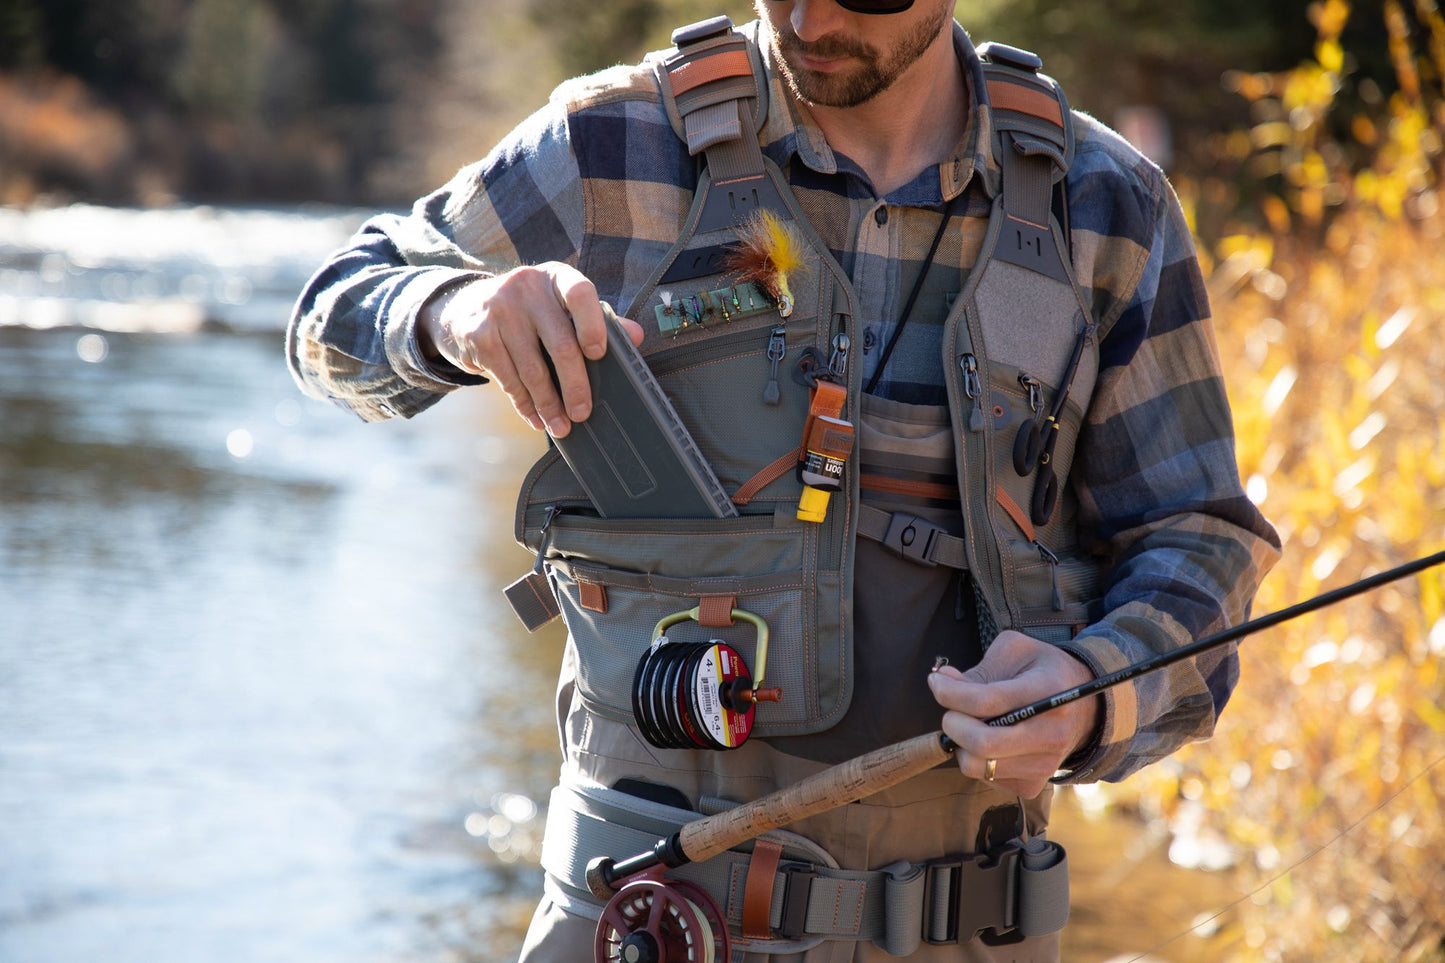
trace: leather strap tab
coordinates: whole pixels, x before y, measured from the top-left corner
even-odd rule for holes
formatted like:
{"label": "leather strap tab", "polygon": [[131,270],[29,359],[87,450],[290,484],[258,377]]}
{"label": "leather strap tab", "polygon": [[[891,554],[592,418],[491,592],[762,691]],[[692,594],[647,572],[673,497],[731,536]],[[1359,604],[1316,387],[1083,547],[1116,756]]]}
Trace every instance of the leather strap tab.
{"label": "leather strap tab", "polygon": [[988,94],[991,104],[995,109],[1010,110],[1029,115],[1059,127],[1063,127],[1062,109],[1057,99],[1035,88],[1004,80],[991,78],[988,83]]}
{"label": "leather strap tab", "polygon": [[608,598],[606,587],[597,583],[578,580],[579,601],[583,608],[600,614],[606,614],[608,610]]}
{"label": "leather strap tab", "polygon": [[752,67],[746,49],[723,49],[669,69],[674,95],[680,95],[713,81],[736,77],[752,77]]}
{"label": "leather strap tab", "polygon": [[737,607],[737,601],[735,596],[705,596],[700,599],[698,607],[699,611],[698,621],[700,625],[710,628],[726,628],[735,624],[731,614],[733,609]]}
{"label": "leather strap tab", "polygon": [[816,384],[811,401],[810,416],[826,416],[840,419],[846,402],[846,388],[842,385],[832,382],[819,380]]}
{"label": "leather strap tab", "polygon": [[744,938],[761,940],[770,938],[770,916],[774,884],[783,846],[770,840],[758,839],[754,843],[744,888],[741,931]]}

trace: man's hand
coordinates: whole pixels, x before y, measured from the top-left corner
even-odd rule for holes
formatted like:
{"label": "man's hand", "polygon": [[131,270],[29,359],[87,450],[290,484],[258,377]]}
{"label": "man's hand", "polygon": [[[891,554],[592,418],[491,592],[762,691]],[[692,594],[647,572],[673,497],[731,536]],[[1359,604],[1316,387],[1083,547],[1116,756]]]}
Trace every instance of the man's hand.
{"label": "man's hand", "polygon": [[[584,359],[599,360],[606,351],[606,321],[593,283],[575,269],[557,261],[519,268],[494,278],[481,279],[447,289],[423,307],[418,322],[418,337],[424,352],[431,351],[465,372],[487,376],[500,387],[519,415],[537,430],[546,430],[554,437],[566,436],[573,422],[585,420],[591,414],[591,395]],[[621,320],[633,342],[640,344],[644,332],[634,321]],[[545,358],[550,357],[557,373],[555,384]]]}
{"label": "man's hand", "polygon": [[1094,731],[1102,707],[1099,696],[1079,700],[1008,727],[989,727],[984,721],[1089,681],[1093,676],[1082,662],[1056,647],[1015,631],[1001,632],[978,665],[964,673],[948,666],[930,674],[928,681],[935,698],[946,710],[941,728],[959,747],[955,755],[961,772],[975,779],[985,779],[989,760],[993,760],[993,782],[1028,799],[1039,794],[1067,757],[1085,745]]}

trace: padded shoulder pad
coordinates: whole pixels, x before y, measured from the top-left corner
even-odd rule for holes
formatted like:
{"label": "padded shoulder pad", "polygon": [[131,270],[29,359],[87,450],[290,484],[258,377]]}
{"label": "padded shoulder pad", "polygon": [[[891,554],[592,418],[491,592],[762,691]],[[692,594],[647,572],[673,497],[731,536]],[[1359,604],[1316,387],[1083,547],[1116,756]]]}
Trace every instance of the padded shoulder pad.
{"label": "padded shoulder pad", "polygon": [[[657,77],[670,122],[679,137],[687,142],[690,154],[696,156],[715,144],[757,134],[766,118],[767,88],[759,53],[747,37],[733,29],[732,21],[723,15],[676,30],[671,36],[676,46],[656,62]],[[752,126],[749,131],[745,125],[750,119]]]}
{"label": "padded shoulder pad", "polygon": [[1041,72],[1042,60],[1031,52],[998,43],[986,43],[979,46],[978,52],[982,61],[987,89],[982,97],[991,108],[995,134],[1001,147],[1026,156],[1044,155],[1053,160],[1054,168],[1052,179],[1055,183],[1063,179],[1073,158],[1074,137],[1070,107],[1060,85],[1051,77]]}

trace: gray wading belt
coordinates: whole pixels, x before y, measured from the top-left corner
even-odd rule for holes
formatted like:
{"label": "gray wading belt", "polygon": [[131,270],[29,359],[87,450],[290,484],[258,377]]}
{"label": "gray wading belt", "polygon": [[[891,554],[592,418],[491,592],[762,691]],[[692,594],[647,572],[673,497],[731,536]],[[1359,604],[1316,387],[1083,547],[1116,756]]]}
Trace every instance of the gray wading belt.
{"label": "gray wading belt", "polygon": [[[1064,928],[1069,910],[1067,861],[1062,847],[1041,838],[1015,842],[993,858],[965,855],[917,863],[899,862],[874,871],[843,870],[815,844],[795,834],[775,831],[762,837],[782,844],[782,856],[770,881],[769,938],[739,941],[751,952],[775,954],[799,953],[828,940],[870,941],[894,956],[907,956],[924,944],[962,943],[988,931],[1000,935],[1014,930],[1025,937],[1044,936]],[[602,910],[584,883],[587,862],[598,856],[623,858],[651,850],[656,842],[700,815],[604,788],[559,786],[552,792],[542,853],[542,866],[561,887],[568,912],[596,919]],[[752,853],[732,850],[701,863],[687,864],[668,873],[706,888],[735,931],[741,921]]]}

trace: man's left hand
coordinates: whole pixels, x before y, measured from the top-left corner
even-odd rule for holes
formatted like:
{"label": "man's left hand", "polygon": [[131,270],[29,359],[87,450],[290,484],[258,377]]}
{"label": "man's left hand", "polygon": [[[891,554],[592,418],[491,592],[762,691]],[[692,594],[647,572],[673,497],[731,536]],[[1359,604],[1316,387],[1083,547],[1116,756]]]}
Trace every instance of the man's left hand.
{"label": "man's left hand", "polygon": [[1005,631],[996,638],[979,664],[963,673],[948,665],[930,674],[928,681],[935,698],[946,711],[941,728],[957,745],[956,760],[963,774],[980,780],[992,775],[991,781],[1027,799],[1039,795],[1067,757],[1085,746],[1095,730],[1102,708],[1100,695],[1081,699],[1008,727],[989,727],[985,721],[1090,681],[1093,677],[1085,664],[1063,650],[1016,631]]}

